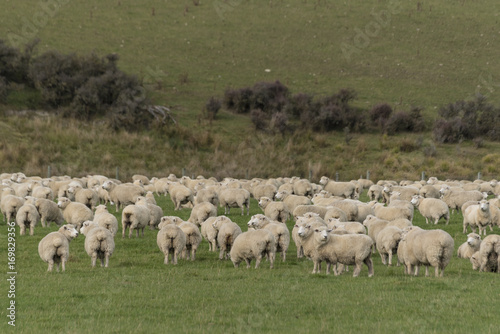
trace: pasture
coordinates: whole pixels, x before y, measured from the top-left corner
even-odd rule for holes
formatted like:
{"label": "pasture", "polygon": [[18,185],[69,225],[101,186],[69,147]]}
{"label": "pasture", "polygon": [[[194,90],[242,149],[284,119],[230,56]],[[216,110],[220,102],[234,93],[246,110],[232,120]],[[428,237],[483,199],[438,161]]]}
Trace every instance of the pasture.
{"label": "pasture", "polygon": [[[156,243],[157,231],[146,229],[144,237],[122,239],[119,232],[116,238],[116,248],[108,268],[91,268],[90,258],[84,251],[84,236],[80,235],[70,243],[70,258],[65,273],[47,272],[47,265],[38,257],[37,246],[42,237],[58,228],[53,223],[50,228],[37,227],[33,237],[16,235],[15,263],[17,272],[15,288],[16,316],[15,329],[7,324],[8,290],[7,277],[6,223],[2,222],[0,231],[3,278],[0,283],[2,332],[39,333],[45,332],[58,333],[149,333],[154,332],[177,333],[328,333],[365,332],[369,330],[374,333],[494,333],[498,331],[498,274],[474,272],[468,260],[457,258],[455,254],[443,278],[423,277],[423,269],[418,277],[404,276],[402,267],[384,267],[378,254],[373,255],[375,275],[368,279],[366,266],[357,278],[352,278],[352,270],[339,276],[322,274],[312,275],[312,261],[297,258],[295,245],[291,242],[285,263],[277,259],[272,271],[265,260],[259,269],[234,268],[231,262],[218,260],[218,253],[208,252],[208,243],[203,239],[194,262],[180,260],[177,266],[163,264],[163,256]],[[415,210],[414,224],[426,228],[440,228],[450,233],[455,241],[455,250],[464,240],[461,214],[454,213],[448,226],[441,222],[436,226],[427,225],[421,215]],[[190,208],[175,212],[169,198],[161,196],[156,199],[166,215],[177,215],[184,219],[189,218]],[[249,216],[240,216],[239,209],[232,209],[228,216],[245,230]],[[252,198],[250,215],[261,213],[256,201]],[[290,219],[287,224],[291,230],[293,223]],[[223,214],[223,209],[219,208],[218,215]],[[364,194],[361,199],[367,201]]]}

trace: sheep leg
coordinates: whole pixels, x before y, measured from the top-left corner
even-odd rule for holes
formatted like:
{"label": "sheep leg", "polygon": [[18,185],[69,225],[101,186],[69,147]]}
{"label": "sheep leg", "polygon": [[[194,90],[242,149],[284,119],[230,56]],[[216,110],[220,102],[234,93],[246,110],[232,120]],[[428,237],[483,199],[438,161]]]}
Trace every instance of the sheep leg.
{"label": "sheep leg", "polygon": [[282,252],[282,261],[285,262],[286,255],[286,251],[284,250],[282,250],[281,254]]}
{"label": "sheep leg", "polygon": [[[65,272],[65,264],[67,260],[67,259],[63,257],[62,259],[61,257],[61,263],[60,263],[62,270],[62,272]],[[58,265],[58,272],[59,270],[59,263]]]}
{"label": "sheep leg", "polygon": [[26,233],[26,228],[24,224],[23,223],[20,227],[20,235],[25,235]]}
{"label": "sheep leg", "polygon": [[251,267],[250,260],[247,258],[245,258],[246,266],[247,264],[246,268],[249,269]]}
{"label": "sheep leg", "polygon": [[94,268],[96,266],[97,254],[95,251],[94,254],[93,252],[91,256],[91,260],[92,268]]}
{"label": "sheep leg", "polygon": [[355,268],[353,272],[353,277],[358,277],[360,272],[362,268],[362,263],[358,261],[356,261],[355,264]]}
{"label": "sheep leg", "polygon": [[418,264],[413,267],[415,267],[414,272],[414,276],[418,276],[419,272],[419,266]]}
{"label": "sheep leg", "polygon": [[105,261],[104,266],[107,268],[109,265],[109,260],[110,254],[108,253],[106,253],[105,257]]}
{"label": "sheep leg", "polygon": [[388,255],[388,266],[392,266],[392,259],[393,257],[392,250],[391,250]]}
{"label": "sheep leg", "polygon": [[425,277],[428,277],[429,275],[429,269],[428,271],[429,266],[427,264],[425,267]]}
{"label": "sheep leg", "polygon": [[169,255],[167,252],[164,258],[164,264],[168,264],[169,260]]}
{"label": "sheep leg", "polygon": [[382,263],[385,265],[387,265],[386,254],[384,253],[380,253]]}
{"label": "sheep leg", "polygon": [[426,217],[425,216],[426,222],[426,224],[430,223],[428,222],[428,218]]}
{"label": "sheep leg", "polygon": [[372,261],[371,257],[367,257],[364,261],[368,268],[368,277],[373,277],[374,273],[373,259]]}
{"label": "sheep leg", "polygon": [[225,248],[223,247],[220,248],[219,259],[222,260],[224,259]]}
{"label": "sheep leg", "polygon": [[255,270],[256,269],[258,269],[261,261],[262,259],[262,254],[259,254],[256,258]]}
{"label": "sheep leg", "polygon": [[46,225],[46,223],[45,216],[42,220],[41,218],[41,223],[42,227],[44,227],[45,229]]}
{"label": "sheep leg", "polygon": [[192,248],[191,251],[191,261],[194,261],[195,259],[196,249]]}
{"label": "sheep leg", "polygon": [[33,223],[31,226],[30,224],[30,236],[33,236],[34,234],[34,227],[35,227]]}
{"label": "sheep leg", "polygon": [[318,271],[318,269],[320,262],[319,260],[314,260],[314,264],[312,274],[318,273],[321,271]]}
{"label": "sheep leg", "polygon": [[50,259],[48,262],[48,270],[46,271],[51,272],[53,269],[54,263],[53,259]]}
{"label": "sheep leg", "polygon": [[330,273],[331,267],[331,263],[330,261],[326,261],[327,263],[326,270],[326,274],[329,275]]}

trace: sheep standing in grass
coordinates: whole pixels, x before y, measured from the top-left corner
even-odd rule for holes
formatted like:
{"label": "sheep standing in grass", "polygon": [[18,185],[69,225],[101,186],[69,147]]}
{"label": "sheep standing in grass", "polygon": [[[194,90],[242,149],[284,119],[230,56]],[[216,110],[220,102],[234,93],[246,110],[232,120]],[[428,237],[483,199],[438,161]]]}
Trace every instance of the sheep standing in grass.
{"label": "sheep standing in grass", "polygon": [[136,205],[142,205],[148,208],[148,209],[150,213],[150,218],[149,225],[151,230],[156,229],[156,228],[160,222],[162,217],[163,217],[163,209],[159,206],[155,204],[151,203],[151,201],[146,197],[140,196],[138,197],[137,198]]}
{"label": "sheep standing in grass", "polygon": [[259,201],[259,206],[264,212],[265,216],[269,217],[271,221],[272,220],[278,221],[282,223],[286,223],[290,214],[289,210],[284,202],[276,201],[272,201],[270,197],[262,196]]}
{"label": "sheep standing in grass", "polygon": [[127,227],[129,228],[129,237],[130,239],[134,229],[136,232],[136,237],[140,236],[139,235],[139,229],[143,230],[142,231],[142,236],[144,236],[144,228],[149,224],[151,219],[149,210],[146,206],[142,205],[136,205],[132,204],[125,207],[122,212],[122,238],[124,238]]}
{"label": "sheep standing in grass", "polygon": [[60,197],[57,204],[62,211],[64,219],[67,223],[74,225],[78,232],[80,228],[84,221],[93,220],[93,214],[92,210],[88,208],[85,204],[76,202],[71,202],[70,198]]}
{"label": "sheep standing in grass", "polygon": [[437,224],[440,218],[444,218],[446,221],[446,225],[448,225],[450,217],[448,205],[443,201],[439,199],[433,198],[423,198],[418,195],[414,195],[410,203],[417,207],[422,216],[426,219],[426,224],[429,224],[429,219],[433,219],[435,224]]}
{"label": "sheep standing in grass", "polygon": [[332,206],[328,206],[327,209],[327,211],[323,217],[325,221],[328,221],[328,219],[333,218],[335,218],[342,222],[344,222],[348,221],[348,218],[346,213],[340,208]]}
{"label": "sheep standing in grass", "polygon": [[144,188],[136,185],[124,184],[118,184],[110,180],[103,182],[102,187],[109,192],[109,196],[111,201],[115,203],[117,213],[121,208],[127,205],[134,204],[136,201],[138,196],[144,196],[146,192]]}
{"label": "sheep standing in grass", "polygon": [[[494,252],[490,252],[487,258],[487,262],[482,271],[487,272],[498,272],[498,257],[497,253]],[[479,270],[481,267],[481,258],[479,250],[470,257],[470,261],[472,265],[472,269],[475,270]]]}
{"label": "sheep standing in grass", "polygon": [[345,229],[348,233],[353,234],[366,234],[366,229],[364,225],[358,222],[342,222],[338,219],[334,218],[331,218],[326,221],[326,223],[329,229],[336,230],[340,228],[341,228]]}
{"label": "sheep standing in grass", "polygon": [[276,253],[281,252],[281,256],[284,263],[286,258],[286,253],[288,249],[290,241],[290,233],[287,227],[284,223],[274,222],[266,216],[261,214],[253,215],[248,224],[247,224],[249,228],[260,229],[266,229],[270,231],[273,235],[275,239]]}
{"label": "sheep standing in grass", "polygon": [[271,184],[259,184],[254,187],[253,186],[252,193],[253,197],[258,201],[263,197],[274,198],[275,195],[277,191],[277,187]]}
{"label": "sheep standing in grass", "polygon": [[230,251],[230,257],[236,269],[242,261],[246,262],[248,268],[250,268],[251,259],[256,259],[255,269],[259,268],[260,263],[263,257],[267,256],[269,260],[271,270],[274,266],[275,254],[276,252],[275,239],[273,235],[269,230],[263,229],[257,230],[249,230],[238,235],[235,239]]}
{"label": "sheep standing in grass", "polygon": [[84,248],[87,253],[91,258],[91,266],[95,268],[97,259],[100,259],[101,263],[101,267],[103,266],[107,268],[109,265],[109,257],[113,254],[115,247],[114,239],[112,233],[106,228],[102,227],[96,222],[91,221],[87,221],[83,223],[81,230],[82,234],[86,236],[85,241]]}
{"label": "sheep standing in grass", "polygon": [[214,216],[215,217],[210,217],[203,222],[200,227],[200,231],[202,236],[208,242],[209,246],[209,251],[215,252],[217,249],[217,240],[218,230],[215,229],[212,224],[218,218]]}
{"label": "sheep standing in grass", "polygon": [[463,214],[463,233],[465,234],[467,231],[467,226],[471,227],[472,232],[476,233],[476,227],[480,228],[479,229],[479,235],[483,234],[486,235],[486,226],[491,225],[492,219],[489,207],[489,202],[486,200],[482,200],[479,205],[473,205],[469,206]]}
{"label": "sheep standing in grass", "polygon": [[172,254],[172,263],[176,266],[178,257],[180,256],[185,247],[186,243],[186,237],[184,233],[181,228],[174,224],[166,223],[164,224],[160,223],[159,226],[160,230],[157,235],[157,244],[160,249],[164,255],[164,264],[169,264],[169,254]]}
{"label": "sheep standing in grass", "polygon": [[172,201],[174,205],[174,210],[180,210],[182,206],[186,207],[188,206],[192,207],[194,202],[194,195],[192,190],[186,186],[182,184],[172,182],[169,185],[169,189],[168,191],[170,195]]}
{"label": "sheep standing in grass", "polygon": [[48,264],[48,272],[52,271],[54,264],[58,264],[56,270],[59,271],[60,264],[64,273],[65,269],[65,265],[69,257],[69,242],[74,238],[78,236],[78,233],[73,225],[68,224],[59,228],[58,232],[52,232],[45,236],[38,244],[38,251],[40,258]]}
{"label": "sheep standing in grass", "polygon": [[467,240],[461,245],[459,247],[457,251],[457,257],[460,258],[465,258],[470,259],[472,255],[478,251],[479,251],[480,246],[481,242],[481,236],[475,233],[469,233],[467,236]]}
{"label": "sheep standing in grass", "polygon": [[201,225],[204,221],[210,217],[213,217],[217,216],[217,209],[214,204],[213,204],[209,202],[200,202],[202,203],[195,204],[192,210],[189,218],[188,221],[197,225],[197,226],[201,226]]}
{"label": "sheep standing in grass", "polygon": [[36,225],[40,220],[40,216],[37,209],[34,205],[29,203],[25,203],[25,204],[21,206],[17,212],[16,217],[16,222],[20,229],[20,235],[26,235],[26,229],[28,226],[32,237],[34,234],[34,229]]}
{"label": "sheep standing in grass", "polygon": [[240,188],[232,188],[228,187],[221,190],[219,194],[219,203],[221,207],[224,207],[224,212],[226,215],[230,213],[230,208],[237,207],[241,208],[241,214],[243,217],[246,206],[247,211],[247,215],[249,215],[250,201],[250,193],[248,190]]}
{"label": "sheep standing in grass", "polygon": [[106,206],[101,204],[97,206],[95,212],[93,221],[97,223],[101,227],[103,227],[107,229],[111,232],[112,236],[115,237],[118,231],[118,221],[116,217],[112,214],[108,212],[108,210]]}
{"label": "sheep standing in grass", "polygon": [[297,220],[298,217],[303,215],[308,212],[313,212],[317,213],[323,220],[330,207],[326,207],[317,205],[299,205],[294,209],[293,214],[294,219]]}
{"label": "sheep standing in grass", "polygon": [[293,212],[297,206],[302,205],[309,205],[313,203],[311,201],[308,197],[304,196],[294,195],[290,193],[287,191],[278,191],[276,194],[275,198],[282,201],[286,206],[288,208],[289,212]]}
{"label": "sheep standing in grass", "polygon": [[64,218],[62,212],[54,201],[47,199],[41,198],[35,199],[35,206],[40,216],[42,227],[50,226],[50,222],[55,222],[60,227],[64,221]]}
{"label": "sheep standing in grass", "polygon": [[2,196],[0,204],[0,209],[2,212],[4,217],[4,221],[6,222],[10,222],[14,220],[19,209],[24,203],[25,202],[24,198],[13,195],[4,195],[6,196]]}
{"label": "sheep standing in grass", "polygon": [[367,192],[367,195],[370,200],[370,201],[374,201],[378,202],[383,199],[382,193],[383,191],[383,186],[377,185],[373,185],[371,186],[370,186]]}
{"label": "sheep standing in grass", "polygon": [[98,205],[99,201],[99,197],[97,193],[92,189],[84,188],[80,186],[72,186],[68,188],[68,193],[72,195],[69,196],[73,196],[75,200],[73,201],[85,204],[89,209],[94,210],[97,205]]}
{"label": "sheep standing in grass", "polygon": [[220,250],[219,255],[219,259],[223,260],[228,258],[230,251],[235,239],[242,233],[241,228],[235,223],[231,221],[228,217],[224,216],[219,216],[212,224],[213,228],[218,231],[217,240],[218,245]]}
{"label": "sheep standing in grass", "polygon": [[[376,246],[381,258],[383,264],[390,266],[392,265],[392,260],[393,254],[396,254],[399,243],[402,237],[402,229],[395,226],[385,226],[377,235],[376,242]],[[400,265],[399,258],[396,265],[398,266]]]}
{"label": "sheep standing in grass", "polygon": [[[327,226],[323,219],[319,219],[320,217],[313,213],[309,213],[310,215],[299,217],[298,218],[292,230],[292,238],[296,246],[297,250],[297,258],[301,258],[308,255],[305,254],[303,243],[304,244],[310,235],[309,233],[311,229],[320,228],[327,228]],[[303,229],[303,235],[298,235],[302,227]]]}
{"label": "sheep standing in grass", "polygon": [[497,257],[496,272],[500,273],[500,235],[492,234],[485,237],[481,243],[479,250],[480,267],[480,271],[486,271],[489,262],[491,262],[491,258]]}
{"label": "sheep standing in grass", "polygon": [[424,198],[434,198],[439,199],[441,195],[438,189],[435,187],[431,185],[423,185],[419,190],[419,195],[423,197]]}
{"label": "sheep standing in grass", "polygon": [[442,195],[441,199],[448,205],[451,210],[452,215],[455,210],[459,211],[464,203],[468,201],[480,201],[484,199],[484,194],[478,191],[465,191],[456,189],[452,189],[448,186],[445,186],[440,189],[440,192]]}
{"label": "sheep standing in grass", "polygon": [[402,218],[408,219],[412,222],[413,214],[409,208],[403,207],[389,207],[391,206],[386,207],[381,203],[374,203],[373,206],[375,216],[381,219],[390,221]]}

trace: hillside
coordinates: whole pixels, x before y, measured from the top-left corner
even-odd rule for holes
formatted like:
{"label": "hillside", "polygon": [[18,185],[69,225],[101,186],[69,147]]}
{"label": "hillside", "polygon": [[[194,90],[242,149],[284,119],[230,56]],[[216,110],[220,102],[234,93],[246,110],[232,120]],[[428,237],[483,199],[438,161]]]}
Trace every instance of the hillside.
{"label": "hillside", "polygon": [[7,116],[2,119],[1,168],[7,171],[21,170],[35,175],[46,175],[49,165],[53,174],[72,174],[98,173],[115,176],[117,169],[123,179],[135,173],[154,174],[182,173],[183,167],[187,174],[243,177],[289,175],[317,178],[338,172],[342,179],[358,178],[369,170],[372,178],[419,178],[422,172],[445,178],[475,178],[480,171],[484,178],[497,178],[499,157],[497,143],[483,142],[480,146],[465,141],[455,146],[434,143],[430,132],[395,136],[386,136],[370,133],[353,133],[349,142],[343,133],[315,133],[306,131],[284,136],[272,136],[254,131],[248,117],[221,111],[213,123],[200,118],[201,109],[211,96],[222,97],[225,89],[250,86],[259,81],[281,81],[294,93],[303,92],[320,96],[330,94],[342,88],[353,88],[357,93],[356,105],[367,109],[380,102],[388,102],[396,110],[407,110],[412,106],[422,107],[427,124],[432,124],[440,107],[457,100],[468,99],[479,93],[495,104],[500,103],[497,54],[499,50],[498,2],[486,1],[429,4],[395,1],[383,1],[372,4],[361,1],[297,1],[287,2],[227,1],[217,0],[176,2],[164,1],[71,1],[56,7],[45,7],[38,1],[8,2],[0,24],[1,37],[14,46],[20,46],[36,37],[42,39],[37,51],[58,50],[65,53],[119,54],[121,69],[142,78],[154,103],[169,106],[178,124],[140,134],[110,133],[100,123],[86,124],[47,117],[11,117],[11,110],[25,110],[27,96],[20,93],[10,95],[8,106],[0,106]]}

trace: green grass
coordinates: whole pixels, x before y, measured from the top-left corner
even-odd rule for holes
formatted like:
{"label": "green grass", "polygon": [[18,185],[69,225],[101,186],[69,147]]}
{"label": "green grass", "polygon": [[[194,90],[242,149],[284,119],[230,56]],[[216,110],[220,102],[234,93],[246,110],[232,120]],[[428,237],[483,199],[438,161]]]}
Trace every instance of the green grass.
{"label": "green grass", "polygon": [[[499,297],[496,289],[498,274],[474,272],[468,260],[453,257],[442,278],[424,277],[422,270],[419,277],[404,276],[402,267],[384,267],[378,254],[374,254],[375,276],[368,279],[366,266],[358,278],[353,278],[351,272],[338,276],[320,274],[312,276],[312,261],[297,259],[295,246],[292,241],[285,264],[278,259],[272,271],[264,261],[259,269],[234,268],[230,261],[220,261],[217,253],[209,253],[207,241],[203,240],[194,262],[180,260],[177,266],[163,264],[163,256],[156,244],[156,231],[146,230],[144,238],[121,239],[119,231],[116,240],[116,250],[110,260],[110,268],[90,268],[90,258],[84,251],[84,237],[80,236],[70,243],[70,259],[65,273],[46,273],[47,265],[38,257],[37,246],[40,239],[50,231],[56,230],[56,225],[46,228],[37,227],[34,236],[16,236],[16,331],[24,333],[89,333],[99,331],[107,333],[148,333],[160,331],[171,333],[269,333],[283,332],[302,333],[363,332],[370,330],[375,333],[468,333],[472,332],[493,333],[497,331],[496,312]],[[449,225],[425,226],[424,219],[417,212],[413,223],[426,228],[441,228],[453,235],[456,249],[466,239],[461,230],[461,215],[454,214]],[[189,208],[174,213],[171,200],[161,196],[157,201],[167,215],[175,214],[186,220],[190,212]],[[233,208],[229,217],[245,230],[248,217],[239,215],[239,210]],[[1,332],[8,332],[6,313],[7,298],[2,297]],[[4,245],[1,250],[2,267],[6,268],[6,250]],[[257,203],[252,199],[251,214],[260,213]],[[6,281],[2,280],[0,291],[5,297],[7,289]],[[0,238],[6,240],[6,227],[3,222]]]}

